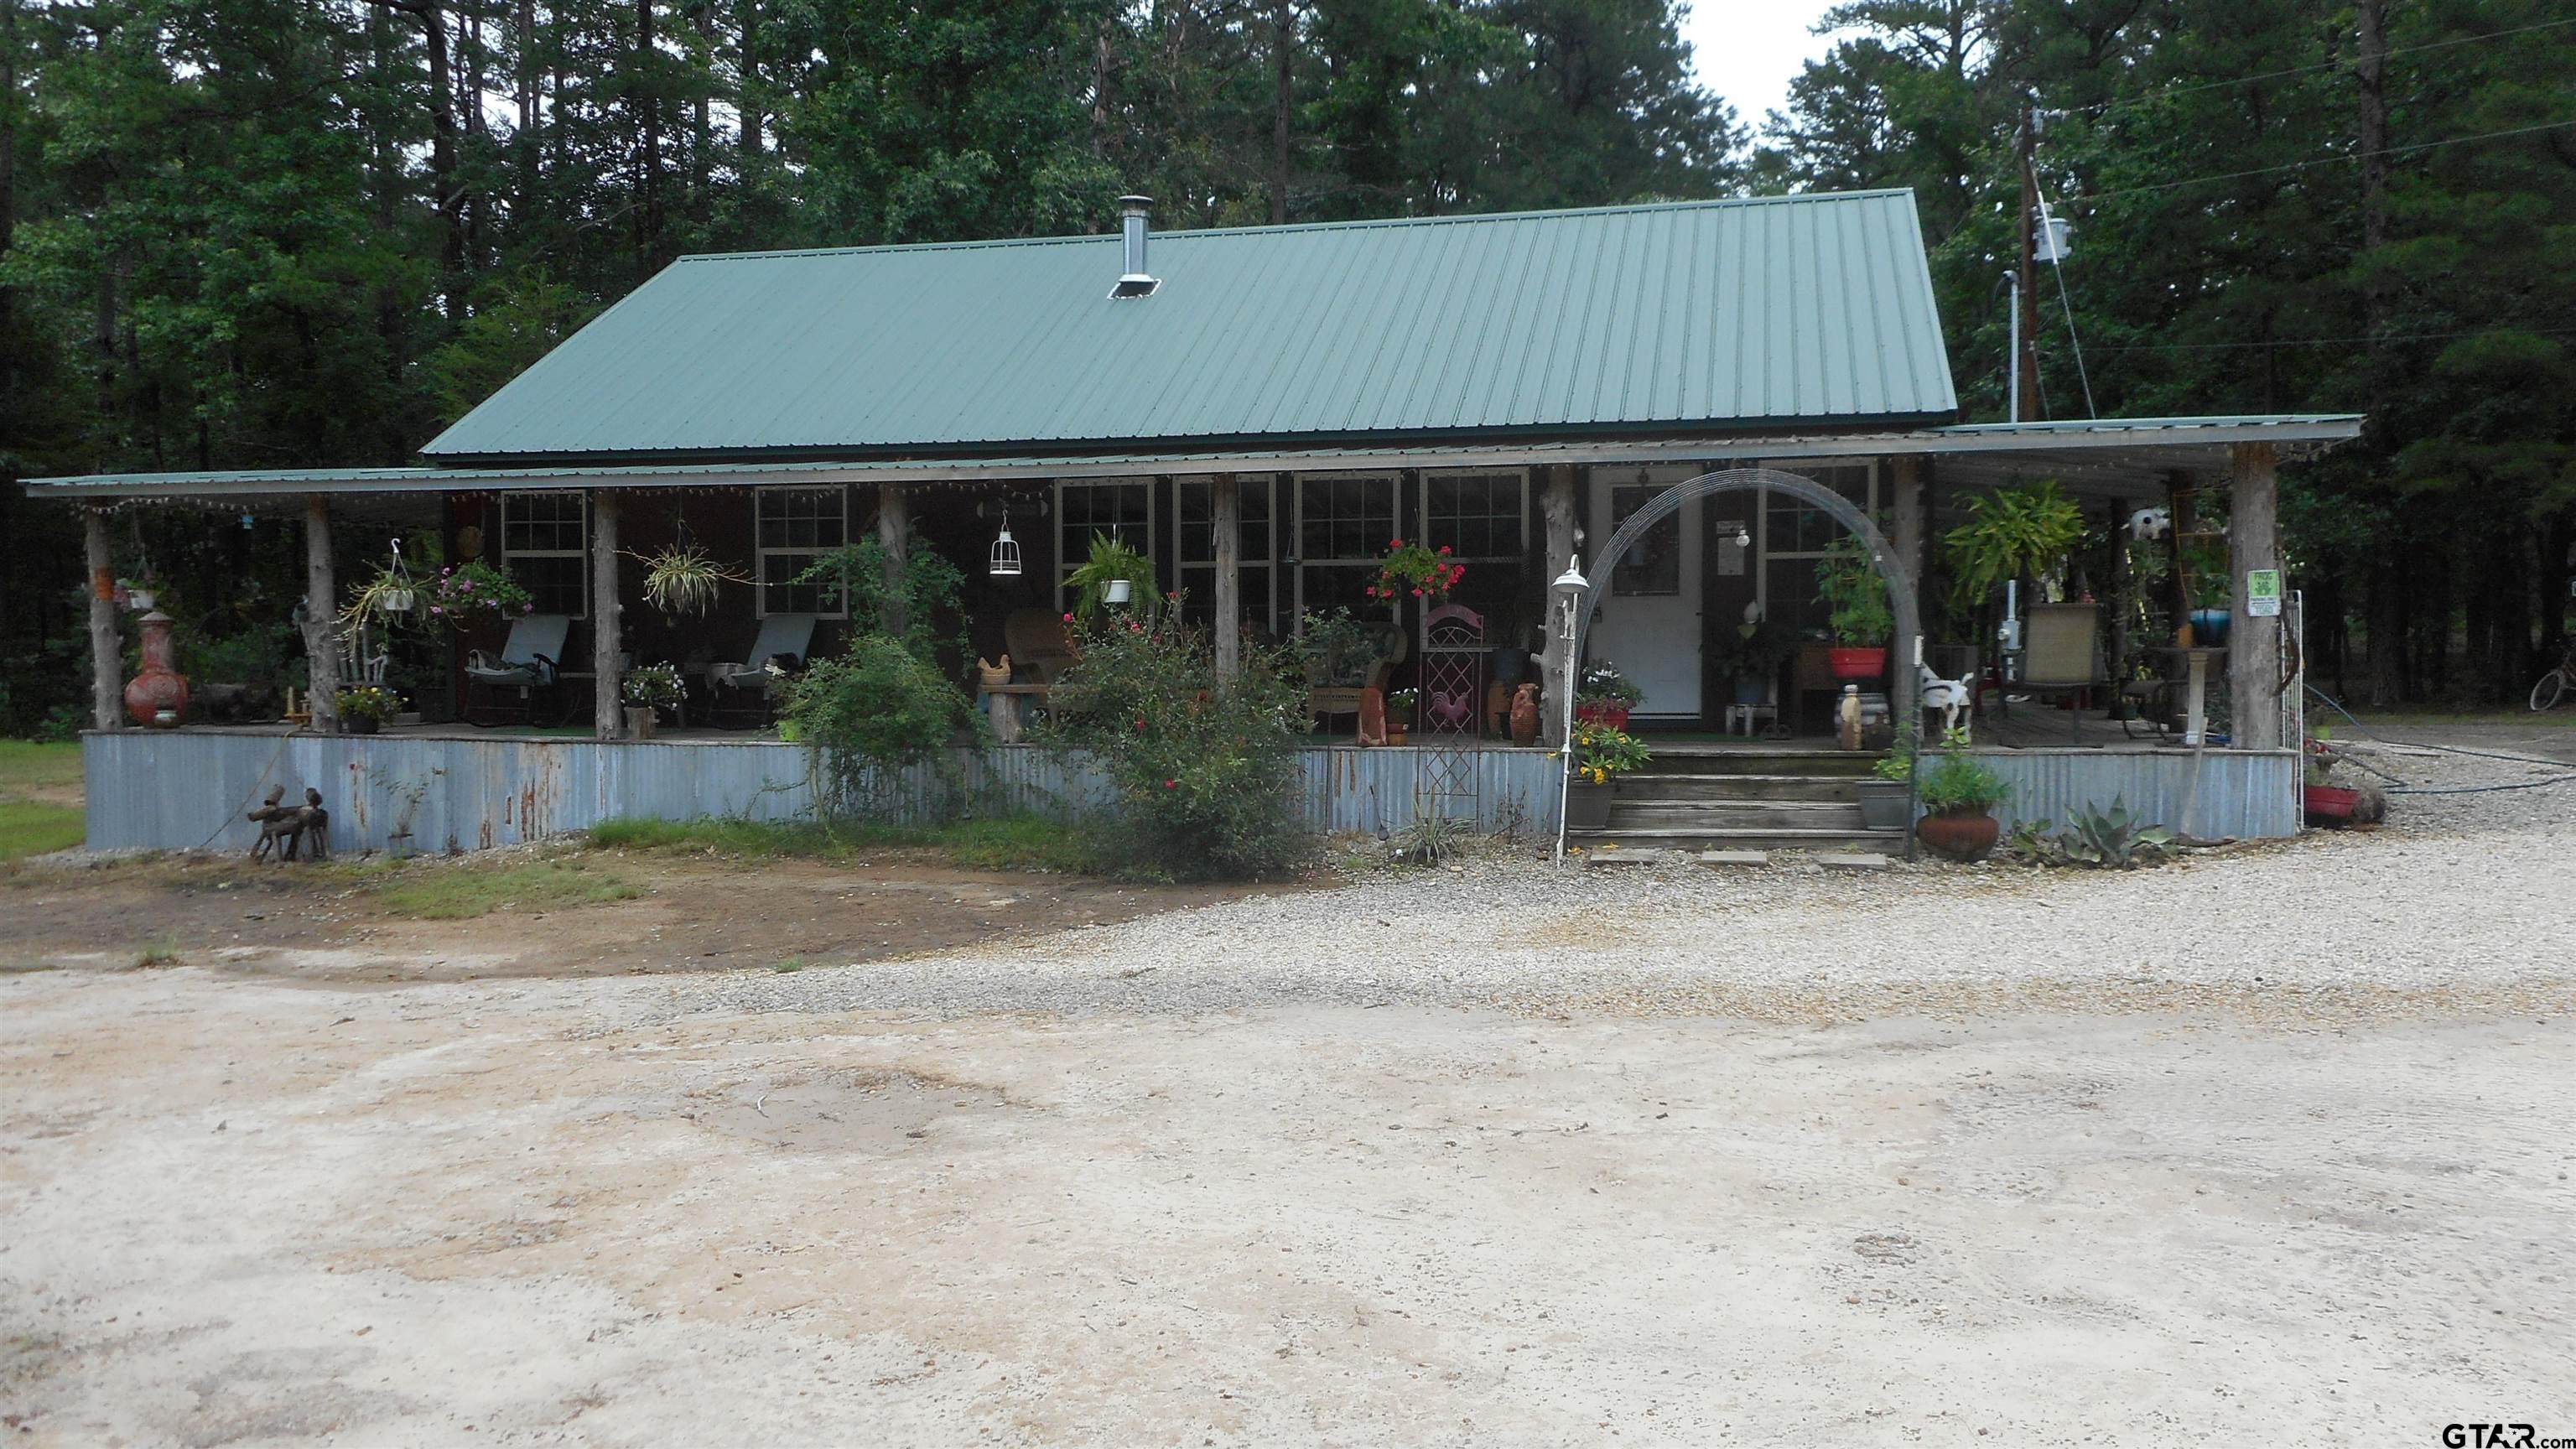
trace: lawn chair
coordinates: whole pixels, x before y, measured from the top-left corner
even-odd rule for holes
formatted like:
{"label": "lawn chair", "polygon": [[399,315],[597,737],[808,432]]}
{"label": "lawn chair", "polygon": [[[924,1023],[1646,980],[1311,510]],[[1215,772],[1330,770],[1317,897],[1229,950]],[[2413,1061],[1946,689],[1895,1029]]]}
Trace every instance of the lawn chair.
{"label": "lawn chair", "polygon": [[[2104,688],[2110,683],[2099,642],[2100,607],[2096,602],[2037,603],[2028,607],[2024,628],[2024,652],[2021,678],[2007,685],[2007,691],[2043,698],[2073,696]],[[2069,707],[2071,740],[2080,744],[2081,710]]]}
{"label": "lawn chair", "polygon": [[764,618],[747,662],[720,662],[709,665],[710,721],[735,728],[757,727],[770,721],[777,687],[784,674],[800,671],[808,658],[818,615],[781,613]]}
{"label": "lawn chair", "polygon": [[[470,651],[464,670],[466,682],[464,717],[468,723],[482,728],[510,722],[507,709],[493,707],[492,696],[516,694],[518,722],[537,726],[539,691],[553,693],[570,622],[568,615],[532,614],[516,618],[497,658],[479,649]],[[479,718],[475,694],[478,687],[484,691],[484,712]]]}

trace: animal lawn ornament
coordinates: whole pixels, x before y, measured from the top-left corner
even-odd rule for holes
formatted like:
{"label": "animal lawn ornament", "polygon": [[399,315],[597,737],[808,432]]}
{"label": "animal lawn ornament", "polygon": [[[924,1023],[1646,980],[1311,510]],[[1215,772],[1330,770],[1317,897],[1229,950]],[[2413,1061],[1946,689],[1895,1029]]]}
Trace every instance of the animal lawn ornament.
{"label": "animal lawn ornament", "polygon": [[1946,680],[1939,677],[1926,665],[1918,665],[1918,694],[1920,707],[1927,710],[1936,708],[1944,710],[1944,734],[1953,729],[1964,729],[1961,722],[1964,713],[1973,703],[1973,692],[1966,680]]}
{"label": "animal lawn ornament", "polygon": [[280,807],[286,787],[279,785],[272,788],[260,809],[249,812],[247,819],[262,826],[250,857],[255,863],[281,851],[291,836],[290,819],[298,813],[295,807]]}
{"label": "animal lawn ornament", "polygon": [[1384,696],[1382,689],[1372,686],[1362,689],[1359,700],[1357,736],[1357,744],[1364,746],[1380,746],[1388,743]]}
{"label": "animal lawn ornament", "polygon": [[297,820],[286,844],[285,859],[297,859],[299,843],[308,846],[306,858],[315,861],[327,860],[329,856],[329,813],[323,808],[321,795],[318,789],[307,787],[306,805],[296,812]]}
{"label": "animal lawn ornament", "polygon": [[1537,700],[1538,686],[1534,683],[1522,683],[1514,692],[1510,713],[1511,738],[1515,746],[1526,748],[1535,744],[1539,731]]}
{"label": "animal lawn ornament", "polygon": [[1432,690],[1428,692],[1426,704],[1429,720],[1438,729],[1464,732],[1472,724],[1474,703],[1472,690],[1467,687],[1454,690]]}
{"label": "animal lawn ornament", "polygon": [[2129,525],[2133,538],[2143,541],[2163,538],[2170,532],[2172,524],[2170,508],[2158,506],[2135,510],[2130,516]]}

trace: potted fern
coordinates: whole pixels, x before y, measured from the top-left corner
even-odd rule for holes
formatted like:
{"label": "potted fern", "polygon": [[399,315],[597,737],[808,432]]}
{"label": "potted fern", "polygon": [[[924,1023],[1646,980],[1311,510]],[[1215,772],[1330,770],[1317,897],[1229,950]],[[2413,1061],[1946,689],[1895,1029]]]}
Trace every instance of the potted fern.
{"label": "potted fern", "polygon": [[1087,560],[1066,577],[1066,585],[1077,592],[1073,615],[1086,624],[1101,605],[1126,605],[1140,592],[1149,599],[1156,595],[1156,571],[1151,560],[1107,534],[1094,533]]}

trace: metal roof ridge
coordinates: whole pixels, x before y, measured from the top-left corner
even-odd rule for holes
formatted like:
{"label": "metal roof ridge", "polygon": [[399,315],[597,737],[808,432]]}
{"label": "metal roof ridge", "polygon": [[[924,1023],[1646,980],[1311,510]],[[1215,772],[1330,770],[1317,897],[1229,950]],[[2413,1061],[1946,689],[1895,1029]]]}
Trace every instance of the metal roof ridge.
{"label": "metal roof ridge", "polygon": [[[1264,235],[1541,220],[1791,204],[1807,204],[1914,196],[1910,188],[1884,187],[1827,192],[1805,192],[1610,204],[1599,206],[1403,217],[1359,218],[1293,223],[1157,229],[1156,240],[1219,236]],[[681,254],[672,263],[907,253],[1053,245],[1117,240],[1119,232],[1103,232],[1048,235]]]}

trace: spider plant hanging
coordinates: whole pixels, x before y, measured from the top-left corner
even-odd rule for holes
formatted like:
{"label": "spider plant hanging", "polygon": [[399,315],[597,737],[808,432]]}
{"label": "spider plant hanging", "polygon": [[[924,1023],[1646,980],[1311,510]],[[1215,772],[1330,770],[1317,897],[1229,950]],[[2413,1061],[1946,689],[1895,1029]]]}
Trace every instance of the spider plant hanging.
{"label": "spider plant hanging", "polygon": [[392,562],[353,590],[341,617],[351,628],[362,628],[372,619],[379,619],[390,626],[412,611],[416,598],[416,586],[403,560],[399,538],[392,542]]}
{"label": "spider plant hanging", "polygon": [[644,597],[664,615],[704,614],[714,605],[722,582],[749,584],[754,581],[727,568],[694,544],[681,543],[665,547],[649,554],[629,554],[645,565]]}

